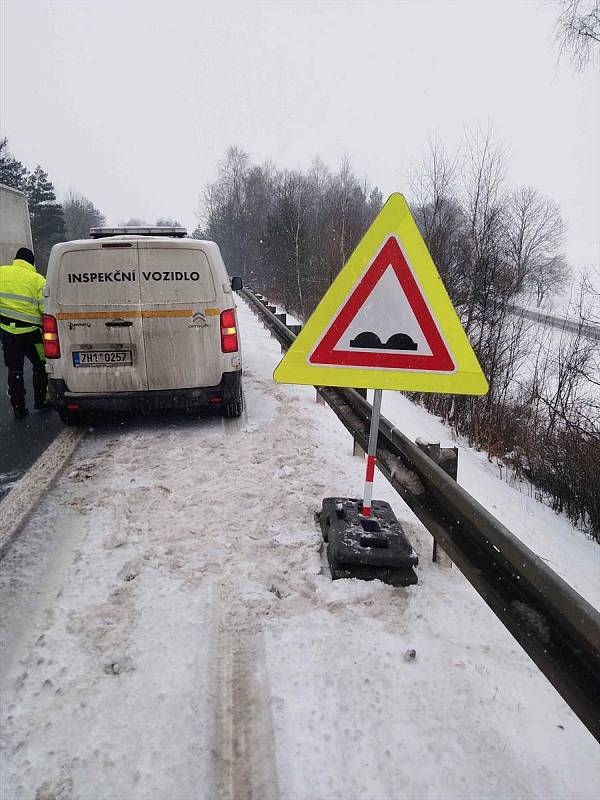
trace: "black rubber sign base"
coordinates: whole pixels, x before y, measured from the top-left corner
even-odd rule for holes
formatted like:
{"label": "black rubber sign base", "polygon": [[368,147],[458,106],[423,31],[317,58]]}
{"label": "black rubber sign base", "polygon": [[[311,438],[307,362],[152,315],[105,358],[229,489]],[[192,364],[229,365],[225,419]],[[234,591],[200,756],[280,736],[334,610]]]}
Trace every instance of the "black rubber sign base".
{"label": "black rubber sign base", "polygon": [[318,516],[323,538],[327,545],[327,555],[333,581],[340,578],[356,578],[364,580],[378,579],[393,586],[417,585],[418,579],[413,567],[418,564],[418,558],[389,504],[383,501],[373,500],[371,517],[361,516],[362,499],[333,497],[324,499],[322,509]]}

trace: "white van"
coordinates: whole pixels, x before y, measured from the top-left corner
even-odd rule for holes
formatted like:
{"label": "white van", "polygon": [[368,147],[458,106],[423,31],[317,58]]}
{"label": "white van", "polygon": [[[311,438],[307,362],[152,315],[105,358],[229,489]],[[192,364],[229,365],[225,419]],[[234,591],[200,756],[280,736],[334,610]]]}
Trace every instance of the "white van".
{"label": "white van", "polygon": [[100,238],[62,243],[53,247],[48,266],[43,336],[51,402],[65,423],[76,424],[86,412],[209,407],[220,409],[227,418],[241,415],[243,407],[239,332],[232,289],[242,288],[240,278],[229,279],[217,243],[183,238],[180,230],[169,230],[129,229],[92,229],[91,234]]}

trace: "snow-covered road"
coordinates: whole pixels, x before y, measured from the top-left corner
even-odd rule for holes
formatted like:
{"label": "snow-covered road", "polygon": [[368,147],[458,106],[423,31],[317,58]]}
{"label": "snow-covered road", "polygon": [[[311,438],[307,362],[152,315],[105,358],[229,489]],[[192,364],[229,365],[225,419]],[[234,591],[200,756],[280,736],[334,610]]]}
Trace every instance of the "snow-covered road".
{"label": "snow-covered road", "polygon": [[[312,388],[275,386],[270,378],[280,349],[242,303],[246,412],[239,421],[216,418],[149,420],[93,430],[0,565],[1,727],[0,798],[6,800],[199,800],[255,798],[259,800],[394,800],[422,798],[565,798],[597,800],[600,782],[598,745],[456,569],[448,570],[431,563],[431,539],[381,477],[376,484],[376,496],[391,502],[421,557],[418,586],[399,590],[374,582],[330,581],[313,517],[324,496],[361,494],[363,464],[351,455],[351,439],[329,409],[315,403]],[[541,506],[540,519],[553,521],[561,539],[570,535],[573,555],[565,571],[592,600],[594,546]],[[479,464],[484,495],[501,504],[505,513],[524,516],[505,492],[520,493],[484,470],[477,454],[466,454],[466,480],[476,484]],[[399,396],[383,413],[402,403],[408,425],[440,425]],[[525,527],[545,545],[534,509],[526,514]],[[553,557],[570,548],[549,540]],[[417,651],[416,660],[404,660],[408,649]]]}

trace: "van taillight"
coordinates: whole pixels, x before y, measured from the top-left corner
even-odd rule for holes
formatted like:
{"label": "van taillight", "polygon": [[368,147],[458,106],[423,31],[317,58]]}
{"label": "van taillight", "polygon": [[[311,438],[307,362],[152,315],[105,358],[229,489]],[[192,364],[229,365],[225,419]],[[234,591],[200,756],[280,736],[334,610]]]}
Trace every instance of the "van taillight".
{"label": "van taillight", "polygon": [[42,336],[44,353],[46,358],[51,359],[60,358],[60,347],[57,322],[54,316],[44,314],[42,317]]}
{"label": "van taillight", "polygon": [[234,309],[227,309],[221,313],[220,318],[221,342],[222,352],[227,353],[232,353],[238,351],[237,321]]}

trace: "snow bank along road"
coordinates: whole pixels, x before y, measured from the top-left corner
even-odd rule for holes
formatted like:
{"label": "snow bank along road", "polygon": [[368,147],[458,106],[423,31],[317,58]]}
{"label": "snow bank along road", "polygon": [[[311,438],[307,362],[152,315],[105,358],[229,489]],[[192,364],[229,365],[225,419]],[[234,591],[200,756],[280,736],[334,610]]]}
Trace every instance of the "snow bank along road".
{"label": "snow bank along road", "polygon": [[[599,746],[457,571],[442,569],[430,562],[431,539],[382,480],[376,484],[376,496],[391,502],[421,557],[419,586],[405,589],[355,581],[330,582],[313,516],[325,495],[361,493],[362,463],[351,456],[351,439],[328,408],[316,405],[311,387],[276,387],[270,378],[280,350],[245,306],[239,308],[244,347],[246,413],[239,421],[210,418],[149,421],[93,430],[0,564],[1,640],[1,732],[0,797],[4,800],[196,800],[218,798],[287,798],[294,800],[436,798],[597,798],[600,785]],[[593,583],[594,546],[545,509],[482,469],[486,496],[535,532],[550,562],[569,548],[564,575],[597,604]],[[403,399],[405,422],[435,436],[436,420],[427,431],[427,416]],[[475,482],[477,455],[464,459],[466,479]],[[546,542],[538,521],[551,525]],[[416,649],[416,660],[404,660],[408,649]]]}
{"label": "snow bank along road", "polygon": [[[7,382],[7,371],[1,357],[0,360],[0,396],[0,500],[7,493],[21,476],[34,462],[64,427],[57,415],[50,411],[35,411],[31,409],[28,418],[15,424],[12,409],[8,397],[4,392]],[[31,392],[31,366],[28,362],[25,366],[25,377],[27,393]],[[28,393],[28,399],[31,403],[31,397]]]}

